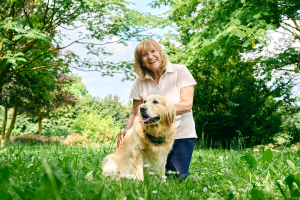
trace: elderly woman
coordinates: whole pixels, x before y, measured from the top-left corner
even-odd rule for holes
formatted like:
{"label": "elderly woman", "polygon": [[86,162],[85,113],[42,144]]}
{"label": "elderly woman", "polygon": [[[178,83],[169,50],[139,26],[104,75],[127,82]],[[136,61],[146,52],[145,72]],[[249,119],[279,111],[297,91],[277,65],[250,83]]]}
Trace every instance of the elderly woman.
{"label": "elderly woman", "polygon": [[135,52],[135,58],[134,69],[139,77],[134,81],[130,95],[133,100],[133,108],[125,129],[119,134],[118,143],[117,142],[118,148],[122,144],[125,134],[132,126],[135,118],[138,114],[138,109],[145,98],[149,95],[161,95],[170,103],[176,107],[176,134],[173,147],[167,158],[166,170],[177,172],[176,177],[183,179],[187,177],[189,173],[189,167],[194,146],[194,141],[197,136],[195,130],[195,125],[192,112],[194,89],[196,82],[185,65],[173,64],[169,62],[167,56],[159,43],[152,39],[146,39],[137,45]]}

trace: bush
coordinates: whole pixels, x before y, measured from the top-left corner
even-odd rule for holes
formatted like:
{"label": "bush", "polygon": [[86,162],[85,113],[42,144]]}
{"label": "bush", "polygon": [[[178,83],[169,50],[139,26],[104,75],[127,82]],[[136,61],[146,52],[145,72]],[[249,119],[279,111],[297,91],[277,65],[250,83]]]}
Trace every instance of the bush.
{"label": "bush", "polygon": [[101,142],[106,141],[113,140],[116,136],[121,130],[121,126],[120,125],[116,125],[115,120],[109,115],[103,116],[99,114],[95,111],[88,113],[82,113],[76,118],[71,126],[72,130],[76,133],[82,135],[86,135],[89,140],[94,141]]}
{"label": "bush", "polygon": [[20,135],[22,136],[17,136],[13,138],[13,142],[20,142],[22,144],[32,145],[45,144],[46,140],[43,136],[31,135]]}

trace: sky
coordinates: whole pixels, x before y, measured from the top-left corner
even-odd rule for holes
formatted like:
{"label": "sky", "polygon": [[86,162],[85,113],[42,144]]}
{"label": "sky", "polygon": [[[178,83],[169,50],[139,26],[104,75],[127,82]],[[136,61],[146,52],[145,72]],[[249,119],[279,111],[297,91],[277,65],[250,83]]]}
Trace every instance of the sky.
{"label": "sky", "polygon": [[[86,85],[87,89],[92,96],[97,97],[103,98],[110,94],[114,95],[118,95],[123,103],[127,103],[129,99],[129,95],[131,90],[132,85],[132,81],[121,81],[124,76],[123,74],[115,74],[114,77],[102,76],[100,72],[87,72],[72,70],[73,73],[77,74],[82,77],[82,82]],[[107,61],[112,61],[117,63],[120,61],[133,61],[134,57],[134,50],[138,42],[136,41],[129,41],[127,46],[120,44],[115,43],[107,46],[108,50],[113,53],[113,55],[103,59]],[[168,10],[168,7],[164,6],[160,8],[153,9],[147,5],[153,1],[151,0],[132,0],[130,1],[136,5],[130,5],[130,8],[143,12],[149,12],[154,15],[162,14]],[[86,57],[86,51],[83,47],[78,44],[76,44],[69,47],[69,50],[74,51],[76,54],[81,55]],[[78,35],[74,34],[74,32],[69,32],[65,30],[62,30],[64,34],[66,34],[70,37],[70,41],[73,41],[78,38]],[[150,31],[152,31],[161,35],[167,31],[158,29],[155,29]],[[294,89],[294,94],[299,96],[300,86],[295,88]],[[281,38],[273,33],[272,34],[274,38]],[[272,44],[267,47],[273,49]]]}
{"label": "sky", "polygon": [[[73,73],[77,74],[82,77],[82,82],[86,85],[87,89],[92,96],[97,97],[103,98],[109,94],[118,95],[123,103],[127,103],[129,99],[132,83],[131,81],[121,81],[124,76],[123,74],[115,74],[114,77],[102,76],[100,72],[85,72],[76,70],[72,70]],[[133,61],[134,57],[134,50],[138,42],[136,41],[129,41],[127,46],[120,44],[114,44],[107,46],[108,50],[113,53],[113,55],[103,60],[116,62],[123,61]],[[143,12],[149,12],[156,15],[161,14],[167,11],[169,7],[163,6],[160,8],[153,9],[149,6],[146,5],[153,1],[151,0],[132,0],[130,1],[136,5],[130,5],[130,8]],[[67,48],[79,55],[86,56],[87,51],[81,46],[79,44],[75,44]],[[71,41],[75,39],[79,36],[73,33],[75,32],[69,32],[65,30],[60,30],[64,32],[63,33],[68,35]],[[154,29],[155,33],[162,34],[164,30]],[[68,43],[68,41],[65,42]]]}

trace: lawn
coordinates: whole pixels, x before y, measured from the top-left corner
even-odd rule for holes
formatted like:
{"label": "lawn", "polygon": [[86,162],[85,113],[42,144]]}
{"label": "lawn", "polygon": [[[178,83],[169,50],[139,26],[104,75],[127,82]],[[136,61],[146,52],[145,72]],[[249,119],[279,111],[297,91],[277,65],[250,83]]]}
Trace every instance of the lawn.
{"label": "lawn", "polygon": [[230,150],[198,149],[194,151],[190,169],[191,175],[183,183],[171,178],[165,182],[153,175],[147,174],[143,182],[125,178],[120,181],[112,180],[108,177],[101,175],[101,163],[104,157],[112,150],[108,147],[89,147],[53,145],[41,146],[12,145],[0,149],[0,199],[100,199],[161,199],[165,200],[170,199],[260,199],[299,199],[300,193],[300,180],[299,176],[300,170],[300,151],[288,151],[283,149],[276,151],[267,150],[263,151],[239,150],[240,151]]}

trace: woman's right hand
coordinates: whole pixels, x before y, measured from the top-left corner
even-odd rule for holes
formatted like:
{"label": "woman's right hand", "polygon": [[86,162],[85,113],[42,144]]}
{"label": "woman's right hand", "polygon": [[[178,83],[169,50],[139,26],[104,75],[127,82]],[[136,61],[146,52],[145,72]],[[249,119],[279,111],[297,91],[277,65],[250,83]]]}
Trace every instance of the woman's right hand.
{"label": "woman's right hand", "polygon": [[129,129],[130,128],[125,128],[124,130],[119,133],[119,135],[117,145],[119,147],[122,145],[124,138],[126,134]]}

